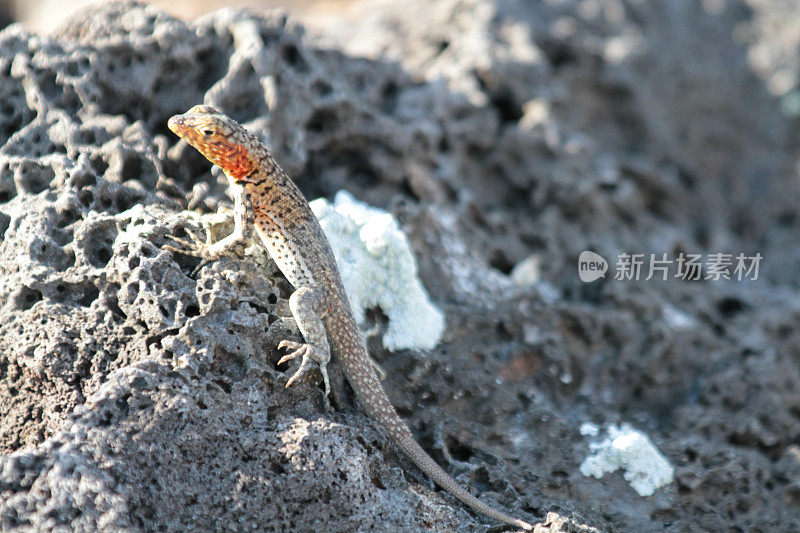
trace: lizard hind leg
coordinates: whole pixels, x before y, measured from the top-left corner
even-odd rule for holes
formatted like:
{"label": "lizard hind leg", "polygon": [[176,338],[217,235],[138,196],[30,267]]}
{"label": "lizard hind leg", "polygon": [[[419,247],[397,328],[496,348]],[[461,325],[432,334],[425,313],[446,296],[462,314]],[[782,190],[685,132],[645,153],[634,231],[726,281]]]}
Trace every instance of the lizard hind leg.
{"label": "lizard hind leg", "polygon": [[311,368],[313,362],[317,363],[323,377],[326,396],[330,394],[330,388],[327,370],[327,364],[330,359],[330,350],[323,318],[328,310],[326,298],[321,290],[313,286],[302,286],[291,295],[289,302],[290,309],[306,342],[300,343],[284,340],[277,345],[279,349],[288,348],[292,350],[278,361],[278,365],[300,356],[302,357],[300,367],[288,381],[286,387],[291,385]]}

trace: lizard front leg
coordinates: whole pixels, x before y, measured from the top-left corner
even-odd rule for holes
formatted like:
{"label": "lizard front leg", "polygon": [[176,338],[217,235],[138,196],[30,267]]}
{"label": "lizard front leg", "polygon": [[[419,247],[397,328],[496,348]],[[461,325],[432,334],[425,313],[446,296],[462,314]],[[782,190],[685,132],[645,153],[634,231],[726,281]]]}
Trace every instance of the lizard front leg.
{"label": "lizard front leg", "polygon": [[290,309],[306,342],[300,343],[284,340],[277,345],[279,349],[288,348],[293,350],[279,360],[278,365],[302,355],[301,366],[288,381],[286,387],[291,385],[311,368],[312,362],[316,362],[319,366],[324,382],[326,395],[330,394],[330,388],[327,370],[327,364],[330,359],[330,350],[323,318],[328,311],[327,300],[324,293],[318,288],[314,286],[304,286],[297,289],[291,296],[289,300]]}
{"label": "lizard front leg", "polygon": [[[183,246],[183,249],[170,245],[163,245],[162,248],[173,252],[200,257],[205,260],[200,266],[206,262],[230,255],[240,255],[253,236],[254,228],[255,213],[250,195],[241,193],[234,195],[235,202],[234,213],[234,231],[226,237],[215,243],[210,243],[207,232],[205,238],[201,238],[192,230],[186,230],[192,240],[191,241],[169,236],[170,239]],[[231,187],[241,187],[232,183]]]}

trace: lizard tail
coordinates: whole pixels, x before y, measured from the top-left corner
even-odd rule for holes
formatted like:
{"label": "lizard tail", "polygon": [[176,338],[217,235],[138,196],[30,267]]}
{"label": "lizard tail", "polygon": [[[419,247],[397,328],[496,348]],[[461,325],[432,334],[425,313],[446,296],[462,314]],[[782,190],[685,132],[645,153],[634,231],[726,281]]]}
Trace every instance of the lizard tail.
{"label": "lizard tail", "polygon": [[365,343],[347,305],[335,305],[333,315],[328,318],[336,323],[330,325],[343,335],[334,337],[333,347],[344,365],[349,381],[367,414],[382,425],[394,443],[426,474],[437,484],[469,507],[489,517],[527,531],[533,530],[533,526],[527,522],[512,517],[485,504],[463,488],[436,463],[417,443],[406,424],[399,416],[389,400],[378,379],[369,358]]}
{"label": "lizard tail", "polygon": [[446,490],[462,502],[473,509],[487,516],[510,525],[521,528],[529,532],[534,528],[530,523],[517,519],[491,507],[480,500],[463,488],[436,463],[421,447],[407,429],[407,435],[397,439],[397,445],[412,458],[416,465],[434,480],[438,485]]}

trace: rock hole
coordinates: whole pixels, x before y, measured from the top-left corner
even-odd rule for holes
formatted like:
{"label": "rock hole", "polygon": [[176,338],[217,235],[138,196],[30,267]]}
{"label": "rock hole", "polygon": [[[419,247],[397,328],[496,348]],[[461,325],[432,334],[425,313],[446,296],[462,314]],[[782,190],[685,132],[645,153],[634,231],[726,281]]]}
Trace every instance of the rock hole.
{"label": "rock hole", "polygon": [[308,67],[306,62],[296,45],[292,44],[287,44],[282,49],[282,55],[286,62],[291,66],[302,72],[306,71]]}
{"label": "rock hole", "polygon": [[52,229],[49,234],[52,240],[58,245],[63,247],[73,239],[71,233],[60,229]]}
{"label": "rock hole", "polygon": [[89,207],[93,204],[94,200],[94,194],[92,190],[88,188],[81,190],[78,194],[78,199],[81,204],[85,207]]}
{"label": "rock hole", "polygon": [[58,228],[64,228],[74,223],[82,218],[80,213],[77,208],[73,207],[68,207],[70,208],[61,209],[57,211],[58,218],[54,222]]}
{"label": "rock hole", "polygon": [[109,164],[100,156],[92,156],[90,159],[90,166],[97,176],[103,176],[108,168],[109,168]]}
{"label": "rock hole", "polygon": [[74,188],[79,189],[96,185],[97,181],[97,177],[88,172],[84,171],[80,171],[75,173],[70,179],[70,183]]}
{"label": "rock hole", "polygon": [[504,251],[500,249],[496,249],[489,255],[489,262],[491,266],[504,274],[509,275],[515,265],[513,263],[506,255]]}
{"label": "rock hole", "polygon": [[323,97],[327,96],[332,93],[333,90],[330,84],[324,80],[316,80],[312,85],[312,90],[317,93],[318,97]]}
{"label": "rock hole", "polygon": [[137,179],[141,176],[142,170],[142,161],[140,157],[132,153],[129,153],[125,155],[121,170],[120,172],[123,180],[130,179]]}
{"label": "rock hole", "polygon": [[90,307],[93,302],[98,299],[99,295],[99,290],[93,285],[88,285],[83,289],[83,293],[80,299],[78,300],[78,304],[84,307]]}
{"label": "rock hole", "polygon": [[[117,297],[115,295],[107,297],[106,302],[106,306],[112,313],[115,318],[120,318],[123,320],[127,319],[127,315],[119,306]],[[123,328],[123,334],[129,335],[133,335],[135,332],[132,327],[127,326]]]}
{"label": "rock hole", "polygon": [[230,394],[232,390],[232,389],[231,385],[227,382],[223,380],[218,379],[213,381],[224,391],[228,394]]}
{"label": "rock hole", "polygon": [[35,304],[43,299],[43,296],[40,290],[30,288],[26,286],[22,286],[18,292],[15,301],[15,306],[19,309],[24,311],[32,308]]}
{"label": "rock hole", "polygon": [[46,100],[51,101],[56,100],[58,96],[62,93],[62,89],[56,82],[56,72],[47,72],[42,75],[40,87],[46,98]]}
{"label": "rock hole", "polygon": [[558,69],[575,62],[576,58],[575,53],[567,43],[548,39],[538,43],[540,47],[547,57],[554,69]]}
{"label": "rock hole", "polygon": [[523,114],[521,106],[516,102],[509,88],[505,88],[497,94],[492,97],[491,101],[493,105],[497,110],[501,120],[504,123],[519,121]]}
{"label": "rock hole", "polygon": [[10,216],[5,213],[0,212],[0,243],[4,238],[5,234],[9,227],[10,223]]}
{"label": "rock hole", "polygon": [[285,474],[285,469],[283,465],[282,465],[278,462],[274,460],[270,461],[269,468],[271,471],[280,476],[281,475]]}
{"label": "rock hole", "polygon": [[77,136],[77,143],[90,146],[96,146],[97,142],[97,138],[95,130],[81,130]]}
{"label": "rock hole", "polygon": [[97,258],[102,266],[107,265],[110,260],[112,256],[112,252],[106,247],[102,247],[97,250]]}
{"label": "rock hole", "polygon": [[141,202],[144,197],[144,195],[138,192],[133,191],[129,188],[125,187],[120,190],[115,199],[115,203],[119,212],[126,211],[135,205]]}
{"label": "rock hole", "polygon": [[55,171],[50,167],[42,166],[33,162],[25,162],[18,167],[15,177],[18,191],[31,194],[38,194],[49,188],[50,184],[55,177]]}
{"label": "rock hole", "polygon": [[745,309],[746,305],[740,300],[734,297],[725,297],[717,303],[717,308],[721,314],[728,318],[733,317]]}
{"label": "rock hole", "polygon": [[318,109],[313,113],[306,126],[309,131],[315,133],[324,133],[332,131],[338,127],[338,120],[335,112],[329,109]]}
{"label": "rock hole", "polygon": [[398,86],[394,81],[390,81],[381,89],[381,109],[386,114],[393,114],[397,106],[398,94]]}
{"label": "rock hole", "polygon": [[163,302],[159,304],[159,311],[164,318],[169,319],[174,315],[176,304],[172,300],[167,302]]}

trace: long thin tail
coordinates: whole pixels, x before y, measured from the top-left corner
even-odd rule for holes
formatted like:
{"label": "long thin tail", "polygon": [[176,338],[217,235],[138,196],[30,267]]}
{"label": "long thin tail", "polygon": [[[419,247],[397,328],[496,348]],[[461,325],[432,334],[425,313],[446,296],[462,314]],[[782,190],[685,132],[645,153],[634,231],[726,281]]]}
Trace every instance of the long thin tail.
{"label": "long thin tail", "polygon": [[522,520],[514,518],[487,505],[465,490],[434,461],[418,444],[407,426],[394,409],[381,385],[369,360],[365,343],[351,313],[337,305],[340,310],[328,319],[338,323],[330,325],[340,332],[349,332],[340,336],[332,343],[343,363],[350,383],[361,401],[362,406],[369,416],[381,424],[394,442],[416,465],[439,485],[469,507],[489,517],[525,530],[533,530],[532,525]]}
{"label": "long thin tail", "polygon": [[433,479],[435,483],[449,492],[458,499],[468,506],[485,515],[505,523],[527,530],[533,530],[532,525],[522,520],[514,518],[485,504],[463,488],[450,476],[421,448],[405,425],[403,424],[405,436],[392,435],[396,443],[414,462],[417,466]]}

